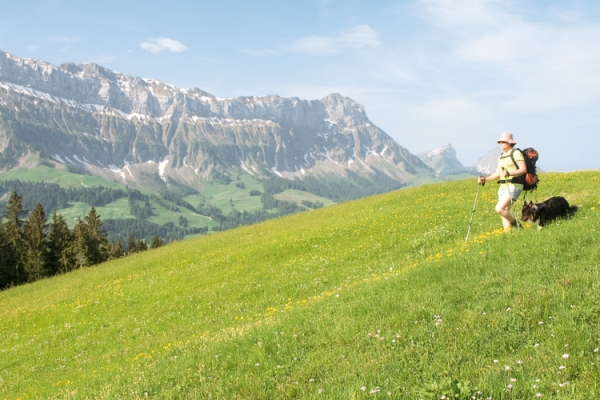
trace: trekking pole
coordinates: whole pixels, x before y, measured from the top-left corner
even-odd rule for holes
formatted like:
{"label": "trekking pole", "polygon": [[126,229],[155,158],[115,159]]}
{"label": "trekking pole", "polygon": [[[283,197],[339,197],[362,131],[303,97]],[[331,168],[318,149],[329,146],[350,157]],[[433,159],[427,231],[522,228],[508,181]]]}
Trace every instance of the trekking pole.
{"label": "trekking pole", "polygon": [[465,243],[469,242],[468,241],[469,236],[472,223],[474,214],[476,209],[476,204],[478,196],[480,184],[478,182],[477,189],[475,199],[471,215],[467,233],[465,240]]}

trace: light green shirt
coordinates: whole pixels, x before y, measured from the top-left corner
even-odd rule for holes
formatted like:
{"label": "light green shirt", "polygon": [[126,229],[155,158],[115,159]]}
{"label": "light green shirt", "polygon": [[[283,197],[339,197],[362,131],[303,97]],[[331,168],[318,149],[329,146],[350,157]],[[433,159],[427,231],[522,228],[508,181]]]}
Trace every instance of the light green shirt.
{"label": "light green shirt", "polygon": [[[524,157],[521,151],[516,149],[512,149],[506,153],[503,153],[499,158],[496,171],[500,176],[499,180],[505,180],[502,169],[507,170],[511,175],[519,169],[515,164],[515,162],[524,161]],[[524,185],[510,182],[509,184],[518,188],[522,190]],[[509,180],[511,180],[513,176],[506,178]],[[511,153],[513,153],[514,161],[511,156]]]}

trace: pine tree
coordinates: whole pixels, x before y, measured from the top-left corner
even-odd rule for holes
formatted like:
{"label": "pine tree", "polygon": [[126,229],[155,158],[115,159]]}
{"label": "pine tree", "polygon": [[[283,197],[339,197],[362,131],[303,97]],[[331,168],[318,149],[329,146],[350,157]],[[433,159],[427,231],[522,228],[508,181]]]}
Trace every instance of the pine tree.
{"label": "pine tree", "polygon": [[109,260],[117,259],[122,257],[125,255],[125,251],[122,240],[119,238],[117,242],[115,242],[111,243],[110,247],[109,256]]}
{"label": "pine tree", "polygon": [[73,257],[75,262],[74,268],[81,268],[90,265],[89,261],[87,257],[88,251],[88,233],[87,226],[84,221],[80,219],[74,227],[72,231],[72,239],[71,244],[68,251]]}
{"label": "pine tree", "polygon": [[163,240],[156,235],[152,238],[150,248],[153,249],[163,246]]}
{"label": "pine tree", "polygon": [[15,268],[14,261],[15,258],[7,236],[6,231],[4,225],[0,219],[0,290],[1,290],[9,286],[11,282],[11,277],[13,272]]}
{"label": "pine tree", "polygon": [[147,251],[148,249],[148,247],[144,240],[145,239],[138,239],[136,246],[138,252]]}
{"label": "pine tree", "polygon": [[87,251],[86,256],[90,265],[98,264],[107,260],[109,253],[109,248],[108,235],[102,227],[102,223],[99,216],[96,211],[95,207],[92,207],[85,219],[87,227]]}
{"label": "pine tree", "polygon": [[24,270],[26,277],[26,281],[31,282],[38,280],[47,275],[48,246],[47,231],[48,225],[44,210],[41,204],[37,203],[34,209],[24,224],[23,229],[24,238],[23,255],[24,253],[23,264]]}
{"label": "pine tree", "polygon": [[133,235],[129,235],[127,243],[127,254],[133,254],[137,252],[138,252],[137,246],[137,242],[134,236]]}
{"label": "pine tree", "polygon": [[6,206],[5,217],[7,220],[5,226],[6,237],[13,260],[10,267],[7,271],[7,277],[10,285],[18,285],[25,281],[26,277],[24,272],[23,251],[23,222],[21,218],[27,214],[23,207],[23,198],[13,191]]}
{"label": "pine tree", "polygon": [[71,249],[73,240],[67,224],[63,216],[59,214],[55,211],[52,216],[52,220],[49,225],[49,232],[48,236],[49,240],[49,246],[48,269],[49,275],[67,272],[75,267],[75,259]]}

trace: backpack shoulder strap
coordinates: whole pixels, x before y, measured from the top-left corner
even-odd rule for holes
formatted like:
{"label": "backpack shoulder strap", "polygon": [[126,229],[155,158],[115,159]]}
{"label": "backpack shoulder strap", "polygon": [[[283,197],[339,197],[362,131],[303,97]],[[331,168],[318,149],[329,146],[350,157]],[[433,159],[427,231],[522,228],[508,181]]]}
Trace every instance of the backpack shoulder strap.
{"label": "backpack shoulder strap", "polygon": [[511,151],[510,156],[514,165],[517,170],[519,169],[519,167],[515,159],[513,154],[515,150],[516,150],[522,153],[522,151],[521,150],[517,148],[513,148]]}

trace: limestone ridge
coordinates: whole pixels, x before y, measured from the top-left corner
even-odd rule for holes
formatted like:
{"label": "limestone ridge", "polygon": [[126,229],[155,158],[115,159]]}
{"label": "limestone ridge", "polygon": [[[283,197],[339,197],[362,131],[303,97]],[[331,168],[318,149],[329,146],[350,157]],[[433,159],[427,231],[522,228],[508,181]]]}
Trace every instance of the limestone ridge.
{"label": "limestone ridge", "polygon": [[84,168],[97,175],[134,185],[151,176],[166,183],[170,179],[188,185],[197,180],[207,180],[215,170],[239,169],[258,177],[278,176],[291,179],[307,176],[322,177],[330,176],[347,177],[351,172],[367,178],[382,174],[402,185],[415,178],[430,178],[435,175],[428,166],[368,120],[363,106],[339,94],[331,94],[320,100],[302,100],[298,98],[283,98],[275,95],[221,99],[199,89],[183,89],[154,80],[128,76],[94,64],[77,65],[69,63],[58,66],[42,61],[19,58],[0,50],[0,169],[8,169],[17,165],[21,157],[32,152],[51,162]]}
{"label": "limestone ridge", "polygon": [[434,169],[438,176],[443,176],[454,175],[468,172],[468,170],[458,161],[455,149],[450,144],[447,145],[435,150],[419,154],[418,157],[427,165],[431,168]]}
{"label": "limestone ridge", "polygon": [[495,148],[490,150],[487,154],[480,158],[475,166],[471,167],[471,171],[476,174],[481,175],[490,175],[494,173],[497,167],[498,159],[502,153],[501,149]]}

